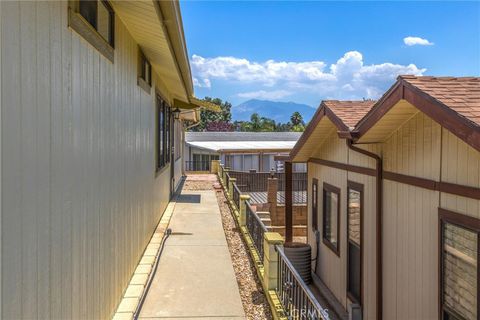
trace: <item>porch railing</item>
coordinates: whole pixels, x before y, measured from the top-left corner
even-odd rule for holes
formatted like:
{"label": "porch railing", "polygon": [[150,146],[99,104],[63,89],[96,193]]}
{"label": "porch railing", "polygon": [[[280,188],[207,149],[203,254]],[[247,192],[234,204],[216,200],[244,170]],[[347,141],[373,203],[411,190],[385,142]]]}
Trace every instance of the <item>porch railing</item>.
{"label": "porch railing", "polygon": [[210,171],[210,161],[185,161],[185,170],[188,171]]}
{"label": "porch railing", "polygon": [[[236,182],[242,192],[263,192],[267,191],[268,183],[268,178],[272,177],[272,176],[278,179],[278,191],[285,191],[285,174],[283,173],[257,172],[229,171],[229,174],[232,178],[236,178]],[[303,172],[294,172],[292,175],[292,191],[307,191],[307,173]]]}
{"label": "porch railing", "polygon": [[278,263],[277,294],[284,309],[287,314],[288,319],[295,320],[304,320],[317,319],[328,320],[329,316],[327,310],[320,305],[311,291],[285,255],[282,247],[277,245],[275,248],[278,253]]}
{"label": "porch railing", "polygon": [[239,207],[240,209],[240,198],[241,192],[236,183],[234,184],[233,185],[233,200],[238,209]]}
{"label": "porch railing", "polygon": [[247,242],[250,253],[266,294],[270,295],[272,301],[280,301],[282,309],[271,303],[272,311],[276,313],[277,318],[286,318],[290,320],[305,320],[309,319],[329,320],[328,312],[319,303],[286,256],[283,250],[283,239],[281,235],[274,232],[270,232],[261,219],[249,203],[249,196],[242,194],[241,181],[238,175],[222,165],[218,165],[218,174],[225,191],[231,207],[239,213],[234,216],[244,238]]}
{"label": "porch railing", "polygon": [[246,222],[247,228],[252,239],[255,247],[260,257],[261,261],[263,261],[264,255],[263,241],[265,232],[268,232],[267,228],[261,220],[257,214],[252,208],[248,202],[246,205]]}
{"label": "porch railing", "polygon": [[230,184],[230,174],[228,170],[225,174],[225,178],[227,189]]}

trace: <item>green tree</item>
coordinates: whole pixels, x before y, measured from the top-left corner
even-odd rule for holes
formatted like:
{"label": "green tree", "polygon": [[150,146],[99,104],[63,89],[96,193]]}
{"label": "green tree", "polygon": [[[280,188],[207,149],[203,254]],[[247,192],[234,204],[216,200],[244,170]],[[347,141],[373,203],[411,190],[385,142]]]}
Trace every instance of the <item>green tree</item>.
{"label": "green tree", "polygon": [[242,122],[240,125],[240,131],[261,132],[271,132],[275,131],[276,125],[275,121],[272,119],[266,117],[262,117],[257,113],[253,113],[250,118],[250,122]]}
{"label": "green tree", "polygon": [[292,114],[290,119],[293,126],[297,126],[300,125],[304,126],[304,123],[302,115],[298,112],[297,111]]}
{"label": "green tree", "polygon": [[246,127],[249,129],[248,131],[258,132],[261,131],[262,124],[261,122],[261,118],[258,113],[253,113],[250,118],[250,122],[248,126]]}
{"label": "green tree", "polygon": [[[200,115],[200,121],[198,125],[189,130],[198,132],[201,131],[206,131],[207,129],[222,128],[228,128],[229,126],[233,128],[231,125],[231,109],[232,105],[227,101],[222,101],[222,99],[218,98],[205,97],[204,100],[205,100],[220,106],[221,108],[221,112],[215,112],[207,110],[201,110]],[[217,123],[222,125],[212,125],[212,123]]]}

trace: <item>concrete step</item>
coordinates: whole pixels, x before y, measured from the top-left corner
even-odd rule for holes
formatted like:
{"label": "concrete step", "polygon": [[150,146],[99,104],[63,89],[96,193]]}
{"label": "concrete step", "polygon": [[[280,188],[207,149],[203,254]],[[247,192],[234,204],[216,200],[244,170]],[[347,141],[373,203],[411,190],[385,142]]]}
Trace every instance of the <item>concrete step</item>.
{"label": "concrete step", "polygon": [[270,220],[270,212],[266,211],[259,211],[257,212],[256,212],[259,218],[269,218]]}
{"label": "concrete step", "polygon": [[269,218],[261,218],[260,220],[262,221],[265,226],[271,226],[271,219]]}

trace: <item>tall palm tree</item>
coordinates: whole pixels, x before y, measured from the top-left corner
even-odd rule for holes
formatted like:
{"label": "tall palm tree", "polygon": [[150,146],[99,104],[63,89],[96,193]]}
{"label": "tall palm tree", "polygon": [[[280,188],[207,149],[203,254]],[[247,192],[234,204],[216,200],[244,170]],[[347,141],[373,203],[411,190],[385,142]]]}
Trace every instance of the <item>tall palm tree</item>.
{"label": "tall palm tree", "polygon": [[297,111],[292,114],[290,119],[293,126],[304,125],[304,123],[302,115],[298,112]]}

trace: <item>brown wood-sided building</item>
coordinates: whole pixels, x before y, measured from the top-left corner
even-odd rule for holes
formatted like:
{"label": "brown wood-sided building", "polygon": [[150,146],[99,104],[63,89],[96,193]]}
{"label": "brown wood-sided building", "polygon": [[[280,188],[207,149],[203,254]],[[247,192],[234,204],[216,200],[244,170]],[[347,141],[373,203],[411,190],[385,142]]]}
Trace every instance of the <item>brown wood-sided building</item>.
{"label": "brown wood-sided building", "polygon": [[317,285],[326,287],[343,311],[348,311],[351,303],[361,305],[362,319],[479,319],[479,300],[480,167],[480,78],[426,77],[400,76],[395,84],[377,101],[324,101],[289,156],[290,162],[308,162],[308,241],[312,248],[314,279]]}

